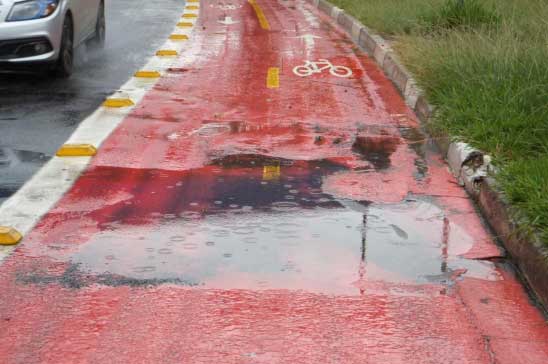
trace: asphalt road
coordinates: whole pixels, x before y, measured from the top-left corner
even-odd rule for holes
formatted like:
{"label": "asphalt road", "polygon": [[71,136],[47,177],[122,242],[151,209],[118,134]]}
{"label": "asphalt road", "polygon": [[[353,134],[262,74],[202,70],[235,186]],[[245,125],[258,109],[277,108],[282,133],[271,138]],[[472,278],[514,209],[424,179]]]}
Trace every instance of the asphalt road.
{"label": "asphalt road", "polygon": [[78,48],[75,74],[69,80],[54,80],[35,74],[17,74],[0,72],[0,204],[12,194],[42,166],[71,134],[85,117],[94,111],[107,96],[124,84],[131,76],[165,40],[177,21],[185,2],[174,0],[147,1],[143,0],[112,0],[107,2],[107,44],[103,52],[89,53],[85,47]]}

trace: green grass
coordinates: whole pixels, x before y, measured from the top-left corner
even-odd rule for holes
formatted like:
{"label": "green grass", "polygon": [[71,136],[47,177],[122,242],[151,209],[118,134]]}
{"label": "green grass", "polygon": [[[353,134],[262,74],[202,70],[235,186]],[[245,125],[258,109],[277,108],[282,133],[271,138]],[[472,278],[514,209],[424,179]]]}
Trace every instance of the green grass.
{"label": "green grass", "polygon": [[430,101],[438,110],[435,127],[475,146],[494,156],[496,164],[502,171],[497,177],[510,201],[528,219],[528,227],[538,230],[548,244],[548,0],[464,0],[464,7],[457,5],[457,0],[331,0],[337,5],[347,10],[368,26],[393,40],[394,47],[425,91]]}
{"label": "green grass", "polygon": [[540,158],[528,160],[523,160],[519,162],[510,162],[503,171],[501,175],[501,182],[502,186],[508,195],[512,196],[512,201],[514,205],[522,211],[528,212],[528,226],[540,232],[541,237],[544,242],[548,241],[548,230],[544,227],[548,226],[548,216],[546,212],[548,209],[548,200],[546,197],[548,194],[547,172],[548,170],[548,155]]}

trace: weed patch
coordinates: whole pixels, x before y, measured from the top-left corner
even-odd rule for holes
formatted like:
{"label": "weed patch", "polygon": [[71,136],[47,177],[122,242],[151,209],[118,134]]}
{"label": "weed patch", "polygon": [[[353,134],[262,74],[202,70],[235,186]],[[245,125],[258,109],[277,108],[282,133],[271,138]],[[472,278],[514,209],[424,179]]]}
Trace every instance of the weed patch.
{"label": "weed patch", "polygon": [[477,0],[447,0],[445,4],[439,8],[432,8],[423,15],[419,17],[419,22],[422,23],[427,32],[441,32],[458,28],[466,30],[477,29],[483,27],[493,27],[500,24],[501,18],[493,8],[487,8],[484,3]]}

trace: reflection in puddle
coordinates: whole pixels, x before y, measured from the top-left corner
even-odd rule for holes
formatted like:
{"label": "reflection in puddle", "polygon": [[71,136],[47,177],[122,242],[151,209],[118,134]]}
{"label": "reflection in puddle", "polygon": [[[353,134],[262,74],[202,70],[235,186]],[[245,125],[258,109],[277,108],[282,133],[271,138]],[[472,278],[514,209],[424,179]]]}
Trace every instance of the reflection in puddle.
{"label": "reflection in puddle", "polygon": [[381,170],[389,168],[391,163],[390,158],[392,154],[396,151],[398,146],[400,143],[400,138],[395,136],[385,135],[378,135],[374,136],[365,136],[357,137],[352,147],[353,151],[363,156],[363,158],[372,164],[376,170]]}
{"label": "reflection in puddle", "polygon": [[[474,240],[432,201],[421,197],[393,204],[381,205],[336,198],[322,190],[322,181],[343,168],[327,161],[294,161],[250,155],[242,155],[223,158],[204,168],[187,172],[117,171],[122,174],[134,173],[142,185],[136,187],[131,198],[109,220],[100,222],[101,232],[97,233],[72,256],[72,262],[81,270],[101,277],[106,274],[146,282],[171,282],[219,288],[292,289],[332,293],[359,294],[367,282],[383,281],[397,283],[429,283],[451,284],[464,271],[468,276],[486,279],[497,279],[492,263],[459,258],[472,247]],[[265,173],[265,166],[279,165],[279,174],[276,179]],[[165,191],[162,203],[150,196],[152,191]],[[102,216],[100,211],[93,211],[93,217]],[[104,169],[94,173],[105,175]]]}

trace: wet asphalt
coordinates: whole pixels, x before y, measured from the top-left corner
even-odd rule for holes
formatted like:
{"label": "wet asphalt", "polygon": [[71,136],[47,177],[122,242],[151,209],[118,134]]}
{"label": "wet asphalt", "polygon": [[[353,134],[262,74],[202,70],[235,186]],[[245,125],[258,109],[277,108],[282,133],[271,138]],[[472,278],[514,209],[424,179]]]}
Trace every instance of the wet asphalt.
{"label": "wet asphalt", "polygon": [[59,80],[48,78],[41,74],[8,72],[0,70],[0,204],[19,189],[56,151],[86,117],[94,111],[108,95],[115,91],[129,79],[132,75],[155,51],[165,40],[177,21],[185,2],[174,0],[161,0],[152,2],[144,0],[112,0],[107,2],[107,42],[104,50],[93,53],[89,52],[85,45],[78,48],[75,72],[69,80]]}

